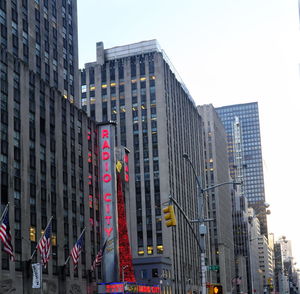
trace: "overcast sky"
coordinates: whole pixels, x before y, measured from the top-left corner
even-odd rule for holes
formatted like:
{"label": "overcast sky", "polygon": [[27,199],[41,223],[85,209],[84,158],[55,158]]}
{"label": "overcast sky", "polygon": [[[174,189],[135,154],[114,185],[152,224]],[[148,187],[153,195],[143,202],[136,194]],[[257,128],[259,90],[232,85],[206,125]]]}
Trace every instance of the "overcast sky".
{"label": "overcast sky", "polygon": [[298,5],[297,0],[156,0],[149,1],[125,0],[101,1],[97,0],[78,0],[79,40],[79,59],[81,68],[87,62],[96,61],[96,42],[103,41],[106,48],[138,42],[144,40],[157,39],[180,75],[198,105],[212,103],[215,107],[257,101],[259,105],[266,194],[266,201],[270,204],[271,214],[268,218],[270,232],[274,233],[277,238],[284,235],[292,242],[293,254],[300,266],[300,199],[299,179],[300,159],[300,96],[299,63],[300,49]]}

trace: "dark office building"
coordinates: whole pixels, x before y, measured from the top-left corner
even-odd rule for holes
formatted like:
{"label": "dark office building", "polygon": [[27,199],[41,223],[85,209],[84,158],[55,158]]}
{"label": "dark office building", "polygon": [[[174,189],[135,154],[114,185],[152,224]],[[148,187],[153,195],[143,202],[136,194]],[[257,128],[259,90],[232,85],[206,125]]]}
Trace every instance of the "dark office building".
{"label": "dark office building", "polygon": [[[91,262],[99,246],[99,229],[97,223],[97,203],[89,200],[88,195],[95,195],[86,176],[91,168],[88,162],[88,153],[93,153],[94,145],[86,139],[89,129],[93,138],[94,123],[71,103],[77,100],[78,67],[77,54],[77,20],[76,1],[64,0],[21,0],[0,0],[0,24],[1,28],[0,49],[0,98],[1,108],[0,125],[1,131],[0,135],[1,149],[0,159],[1,171],[0,183],[1,191],[1,212],[9,201],[9,219],[16,262],[10,261],[6,252],[0,251],[0,292],[30,293],[32,276],[29,260],[49,219],[53,215],[52,228],[52,245],[50,261],[43,274],[43,289],[49,293],[86,293],[87,272],[90,268]],[[66,279],[61,286],[60,270],[81,231],[86,226],[85,241],[89,245],[82,253],[78,270],[74,272],[73,265],[68,264],[66,270]],[[30,263],[40,262],[40,255],[36,253]]]}
{"label": "dark office building", "polygon": [[104,50],[103,43],[97,43],[97,60],[87,64],[81,72],[81,108],[98,121],[107,120],[117,120],[117,143],[128,147],[130,151],[129,159],[130,181],[130,199],[126,200],[130,238],[136,277],[139,282],[160,282],[164,293],[184,293],[199,289],[200,278],[199,263],[200,256],[195,240],[182,216],[176,211],[178,226],[168,229],[164,223],[162,210],[169,201],[169,195],[175,197],[189,217],[193,219],[197,217],[196,184],[191,168],[181,155],[187,153],[195,164],[197,173],[200,174],[202,161],[201,118],[192,99],[168,59],[155,40],[151,40]]}
{"label": "dark office building", "polygon": [[260,130],[258,103],[254,102],[255,103],[250,103],[233,105],[216,108],[216,110],[224,126],[228,135],[228,151],[231,177],[236,178],[236,170],[234,149],[238,148],[234,144],[234,125],[237,120],[240,127],[241,133],[240,143],[241,153],[244,159],[242,163],[243,171],[243,194],[247,198],[249,206],[254,208],[261,224],[261,233],[268,237],[266,210],[265,207],[265,199],[264,182]]}

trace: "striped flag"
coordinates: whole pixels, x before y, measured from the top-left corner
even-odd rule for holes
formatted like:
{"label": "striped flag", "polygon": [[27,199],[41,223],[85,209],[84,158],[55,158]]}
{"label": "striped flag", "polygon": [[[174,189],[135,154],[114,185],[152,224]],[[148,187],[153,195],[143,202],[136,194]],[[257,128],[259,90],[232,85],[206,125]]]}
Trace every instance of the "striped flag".
{"label": "striped flag", "polygon": [[45,268],[50,258],[51,239],[52,234],[52,230],[51,221],[50,222],[46,228],[45,232],[43,236],[40,240],[37,246],[37,248],[39,251],[41,256],[42,264],[43,264]]}
{"label": "striped flag", "polygon": [[106,240],[102,248],[100,248],[99,252],[98,252],[94,261],[91,267],[91,270],[94,271],[96,267],[100,265],[102,260],[103,255],[106,247],[107,241],[108,240]]}
{"label": "striped flag", "polygon": [[74,269],[76,269],[78,264],[79,259],[83,246],[83,237],[84,239],[83,231],[79,238],[72,249],[70,254],[73,260],[74,265]]}
{"label": "striped flag", "polygon": [[13,245],[12,247],[10,230],[9,221],[8,211],[8,207],[7,205],[6,210],[3,216],[2,221],[0,228],[0,238],[4,244],[4,251],[8,253],[10,256],[11,260],[14,260]]}

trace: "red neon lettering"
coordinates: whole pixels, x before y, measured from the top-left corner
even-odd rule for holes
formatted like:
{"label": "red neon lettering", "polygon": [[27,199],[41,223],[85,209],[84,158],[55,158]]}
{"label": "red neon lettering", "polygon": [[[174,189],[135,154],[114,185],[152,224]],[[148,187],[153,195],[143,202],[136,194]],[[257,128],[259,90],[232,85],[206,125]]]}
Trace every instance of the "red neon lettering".
{"label": "red neon lettering", "polygon": [[128,182],[129,180],[129,175],[127,174],[125,174],[125,181]]}
{"label": "red neon lettering", "polygon": [[110,221],[112,218],[112,216],[105,216],[106,221],[109,226],[111,224]]}
{"label": "red neon lettering", "polygon": [[109,130],[105,129],[103,129],[102,132],[102,138],[109,138]]}
{"label": "red neon lettering", "polygon": [[108,228],[104,228],[105,231],[107,235],[107,237],[110,237],[110,235],[113,229],[112,228],[106,229]]}
{"label": "red neon lettering", "polygon": [[129,168],[127,164],[125,167],[125,172],[129,172]]}
{"label": "red neon lettering", "polygon": [[103,149],[107,148],[110,149],[110,146],[108,141],[106,140],[105,140],[102,146],[102,150]]}
{"label": "red neon lettering", "polygon": [[106,198],[109,197],[112,195],[110,193],[106,193],[104,196],[104,201],[106,202],[110,202],[113,200]]}
{"label": "red neon lettering", "polygon": [[110,157],[110,153],[106,151],[103,151],[102,154],[102,160],[108,160]]}
{"label": "red neon lettering", "polygon": [[111,175],[109,174],[104,174],[103,176],[103,180],[106,184],[107,183],[111,181]]}
{"label": "red neon lettering", "polygon": [[109,170],[109,166],[108,162],[105,162],[105,171],[108,171]]}
{"label": "red neon lettering", "polygon": [[108,203],[106,206],[106,213],[109,214],[110,212],[110,205]]}
{"label": "red neon lettering", "polygon": [[127,163],[128,163],[128,155],[126,153],[124,157],[124,162]]}

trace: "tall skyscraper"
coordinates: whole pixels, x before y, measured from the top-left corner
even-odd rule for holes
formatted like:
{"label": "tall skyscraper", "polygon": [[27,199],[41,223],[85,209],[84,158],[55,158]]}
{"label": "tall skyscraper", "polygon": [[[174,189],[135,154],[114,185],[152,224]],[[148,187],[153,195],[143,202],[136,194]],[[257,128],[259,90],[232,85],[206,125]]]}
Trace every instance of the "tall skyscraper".
{"label": "tall skyscraper", "polygon": [[[30,264],[41,260],[38,253],[31,256],[49,219],[53,215],[52,228],[52,242],[50,260],[43,274],[43,285],[49,293],[60,293],[69,291],[86,292],[86,283],[87,271],[99,245],[99,238],[97,234],[96,205],[93,198],[95,191],[90,188],[89,179],[84,176],[90,168],[87,153],[93,154],[94,145],[86,140],[89,130],[94,141],[95,123],[72,104],[77,98],[78,68],[77,53],[77,5],[75,0],[60,0],[10,1],[0,0],[0,24],[1,28],[0,49],[0,92],[1,114],[0,128],[1,154],[0,158],[1,172],[0,184],[1,190],[1,212],[9,201],[9,217],[15,257],[15,262],[9,261],[8,256],[3,250],[0,254],[0,288],[2,292],[15,290],[16,293],[30,293],[32,280]],[[86,226],[85,242],[90,245],[81,254],[78,269],[74,271],[73,266],[68,264],[64,270],[67,276],[65,281],[60,274],[69,253],[81,231]],[[91,195],[90,203],[87,195]],[[60,283],[64,283],[65,287],[61,287]]]}
{"label": "tall skyscraper", "polygon": [[97,43],[97,57],[95,62],[86,64],[81,73],[81,97],[82,109],[98,121],[112,120],[117,121],[117,142],[129,148],[129,175],[132,180],[130,184],[130,198],[126,200],[131,245],[137,280],[143,282],[153,281],[159,283],[161,280],[162,289],[168,293],[173,289],[172,293],[182,293],[198,290],[200,281],[199,261],[200,257],[196,243],[183,217],[176,211],[178,225],[173,228],[165,228],[162,210],[169,201],[169,195],[175,197],[189,217],[194,220],[197,216],[196,181],[191,168],[181,156],[187,152],[195,165],[197,174],[200,175],[202,162],[201,148],[202,144],[201,118],[193,100],[163,51],[156,40],[152,40],[104,50],[103,43]]}
{"label": "tall skyscraper", "polygon": [[[228,152],[231,176],[236,179],[237,174],[235,153],[240,151],[240,154],[243,158],[242,166],[243,172],[243,194],[247,198],[249,205],[254,208],[261,224],[261,233],[268,237],[266,210],[265,203],[265,197],[262,154],[258,105],[257,102],[233,105],[216,108],[216,110],[225,128],[228,135]],[[238,121],[241,132],[240,143],[234,146],[235,135],[234,130],[234,124]],[[239,146],[237,150],[235,149]]]}
{"label": "tall skyscraper", "polygon": [[[207,191],[208,207],[208,217],[214,220],[209,223],[209,255],[209,265],[215,265],[219,266],[219,270],[207,272],[208,282],[213,283],[221,283],[223,287],[223,291],[227,293],[231,292],[232,284],[232,279],[235,275],[234,268],[234,249],[231,194],[232,186],[226,185]],[[211,105],[198,106],[198,110],[203,120],[204,137],[205,171],[205,187],[209,187],[221,183],[230,182],[229,167],[227,152],[227,136],[224,128],[213,106]]]}
{"label": "tall skyscraper", "polygon": [[[77,73],[78,63],[77,17],[77,4],[76,0],[46,0],[42,1],[38,0],[33,1],[25,0],[20,1],[12,0],[11,1],[1,0],[0,4],[1,18],[0,16],[1,34],[0,44],[1,48],[1,55],[7,66],[12,68],[14,72],[14,76],[12,82],[21,89],[28,87],[28,79],[17,79],[20,73],[24,74],[28,71],[35,75],[51,87],[58,89],[62,94],[66,98],[73,102],[77,99],[78,71]],[[6,74],[5,66],[3,64],[2,77],[4,78]]]}

